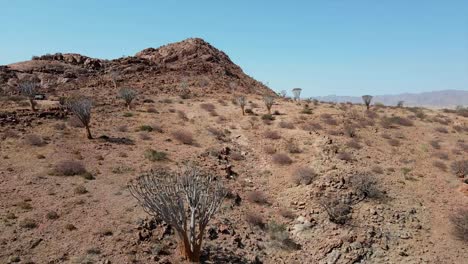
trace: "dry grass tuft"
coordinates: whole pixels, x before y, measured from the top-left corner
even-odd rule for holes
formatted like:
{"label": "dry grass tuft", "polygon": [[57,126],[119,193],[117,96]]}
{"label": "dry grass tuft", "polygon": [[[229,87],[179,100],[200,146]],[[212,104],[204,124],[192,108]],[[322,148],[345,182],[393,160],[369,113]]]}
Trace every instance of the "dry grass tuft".
{"label": "dry grass tuft", "polygon": [[272,159],[273,162],[278,165],[289,165],[293,162],[292,160],[287,154],[283,153],[275,153],[277,154],[273,154]]}
{"label": "dry grass tuft", "polygon": [[191,132],[183,130],[173,131],[172,135],[176,140],[184,144],[188,145],[192,145],[194,142],[193,136]]}
{"label": "dry grass tuft", "polygon": [[56,175],[71,176],[77,175],[81,175],[87,172],[85,167],[81,162],[72,160],[65,160],[56,164],[54,170],[54,174]]}

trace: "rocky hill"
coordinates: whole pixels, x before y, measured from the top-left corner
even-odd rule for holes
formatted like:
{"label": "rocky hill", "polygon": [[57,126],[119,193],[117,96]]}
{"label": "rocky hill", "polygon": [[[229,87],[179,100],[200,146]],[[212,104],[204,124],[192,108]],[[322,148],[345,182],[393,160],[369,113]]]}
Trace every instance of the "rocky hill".
{"label": "rocky hill", "polygon": [[78,54],[57,54],[35,57],[31,60],[0,67],[0,87],[4,94],[13,91],[19,79],[38,77],[45,91],[50,93],[87,88],[101,92],[107,88],[113,88],[116,81],[118,86],[129,86],[153,94],[174,94],[188,88],[193,94],[199,95],[219,93],[219,92],[255,94],[274,94],[269,88],[244,73],[240,67],[233,63],[227,55],[203,40],[198,38],[192,38],[179,42],[166,45],[159,48],[149,48],[139,52],[134,56],[124,57],[112,60],[104,60],[88,57]]}

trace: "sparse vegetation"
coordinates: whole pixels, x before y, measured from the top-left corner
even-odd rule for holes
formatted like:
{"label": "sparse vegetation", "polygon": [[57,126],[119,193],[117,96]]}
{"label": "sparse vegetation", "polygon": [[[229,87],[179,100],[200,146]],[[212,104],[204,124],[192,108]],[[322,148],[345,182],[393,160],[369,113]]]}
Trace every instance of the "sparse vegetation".
{"label": "sparse vegetation", "polygon": [[373,97],[370,95],[363,95],[362,97],[363,101],[366,106],[367,110],[371,109],[370,108],[370,105]]}
{"label": "sparse vegetation", "polygon": [[269,203],[268,200],[268,199],[264,192],[256,190],[248,193],[247,197],[248,201],[252,202],[253,203],[260,204],[264,205]]}
{"label": "sparse vegetation", "polygon": [[245,110],[246,100],[244,96],[238,96],[236,99],[237,104],[241,107],[242,113],[242,115],[245,115]]}
{"label": "sparse vegetation", "polygon": [[39,136],[35,134],[30,134],[25,136],[25,140],[26,144],[33,146],[41,146],[45,145],[45,142],[42,137]]}
{"label": "sparse vegetation", "polygon": [[274,103],[274,97],[267,95],[266,94],[263,98],[263,100],[267,109],[269,115],[270,113],[271,115],[271,109]]}
{"label": "sparse vegetation", "polygon": [[144,156],[149,160],[154,162],[155,161],[162,161],[167,159],[167,154],[166,152],[158,151],[151,149],[149,149],[145,151]]}
{"label": "sparse vegetation", "polygon": [[80,175],[86,173],[86,169],[84,165],[81,162],[72,160],[65,160],[56,164],[54,170],[54,174],[58,175],[67,176],[71,176]]}
{"label": "sparse vegetation", "polygon": [[351,211],[351,207],[340,200],[335,198],[336,199],[321,199],[320,204],[324,209],[328,216],[329,220],[333,222],[334,223],[342,225],[346,223],[351,217],[350,215]]}
{"label": "sparse vegetation", "polygon": [[451,215],[450,219],[452,223],[453,227],[453,231],[452,232],[455,237],[460,240],[465,242],[466,244],[468,241],[468,210],[467,208],[464,208],[456,210],[456,212]]}
{"label": "sparse vegetation", "polygon": [[194,139],[192,133],[188,131],[182,130],[177,130],[172,133],[173,137],[178,141],[182,143],[187,145],[191,145],[194,143]]}
{"label": "sparse vegetation", "polygon": [[264,134],[265,138],[269,139],[276,140],[281,138],[281,135],[276,131],[268,130],[264,132]]}
{"label": "sparse vegetation", "polygon": [[468,175],[468,160],[457,160],[459,161],[454,161],[451,165],[452,172],[458,177],[461,178],[467,177]]}
{"label": "sparse vegetation", "polygon": [[282,165],[289,165],[293,162],[292,160],[287,154],[283,153],[277,153],[272,155],[272,159],[275,164]]}
{"label": "sparse vegetation", "polygon": [[317,177],[317,175],[313,169],[306,167],[298,167],[294,172],[292,176],[292,179],[295,184],[298,185],[302,184],[303,185],[307,185],[311,184],[313,180]]}
{"label": "sparse vegetation", "polygon": [[20,94],[28,98],[30,105],[32,111],[36,111],[36,104],[35,97],[37,93],[37,89],[41,86],[37,80],[24,80],[18,83],[18,90]]}

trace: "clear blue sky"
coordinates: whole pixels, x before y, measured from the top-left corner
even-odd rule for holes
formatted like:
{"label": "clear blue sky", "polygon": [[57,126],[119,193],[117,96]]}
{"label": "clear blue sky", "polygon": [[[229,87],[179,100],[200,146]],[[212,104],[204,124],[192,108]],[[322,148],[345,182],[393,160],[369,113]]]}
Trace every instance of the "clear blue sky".
{"label": "clear blue sky", "polygon": [[30,59],[32,55],[60,52],[74,52],[98,58],[115,58],[125,55],[132,55],[144,48],[157,46],[191,37],[201,37],[225,52],[251,76],[270,85],[275,90],[289,89],[293,87],[302,87],[306,96],[335,94],[342,95],[385,94],[451,89],[468,90],[468,0],[326,0],[318,1],[230,0],[186,0],[134,1],[128,0],[0,0],[0,64],[7,64]]}

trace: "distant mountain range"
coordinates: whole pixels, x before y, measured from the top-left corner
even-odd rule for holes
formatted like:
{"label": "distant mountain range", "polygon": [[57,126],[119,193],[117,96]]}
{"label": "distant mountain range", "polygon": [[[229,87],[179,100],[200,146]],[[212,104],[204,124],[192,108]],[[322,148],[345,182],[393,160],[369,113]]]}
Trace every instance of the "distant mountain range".
{"label": "distant mountain range", "polygon": [[[468,91],[456,90],[441,90],[443,91],[438,91],[418,93],[407,93],[392,95],[375,95],[371,103],[382,103],[385,105],[396,105],[400,101],[404,101],[404,106],[417,106],[433,108],[453,108],[459,105],[468,106]],[[330,102],[343,102],[362,103],[362,97],[329,95],[330,96],[312,97],[321,101]]]}

